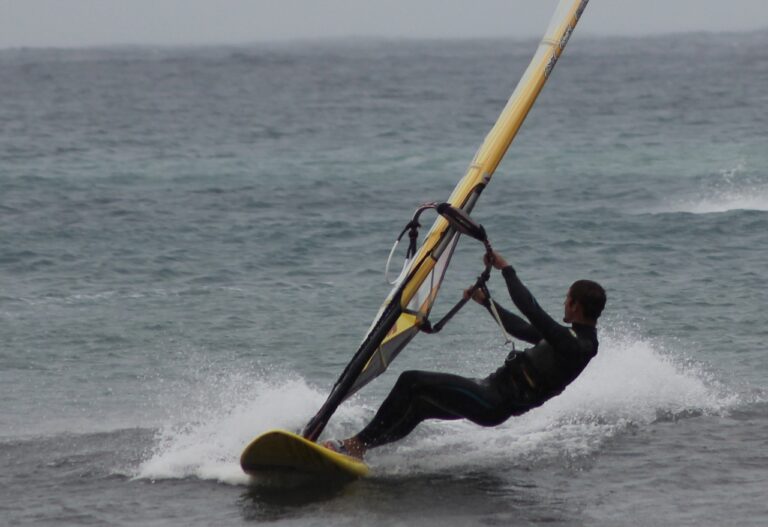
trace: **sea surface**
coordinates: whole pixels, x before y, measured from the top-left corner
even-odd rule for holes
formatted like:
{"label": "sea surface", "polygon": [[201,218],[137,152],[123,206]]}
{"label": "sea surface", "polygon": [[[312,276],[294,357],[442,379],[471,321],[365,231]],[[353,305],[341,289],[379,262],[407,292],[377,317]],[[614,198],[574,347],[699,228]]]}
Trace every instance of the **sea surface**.
{"label": "sea surface", "polygon": [[[404,441],[370,452],[371,477],[346,486],[277,488],[251,483],[238,467],[240,450],[257,434],[271,428],[300,429],[317,410],[365,333],[389,289],[382,272],[391,244],[420,202],[446,200],[509,96],[538,43],[534,40],[334,40],[201,48],[6,49],[0,57],[0,524],[74,526],[343,525],[765,526],[768,513],[768,33],[674,35],[650,38],[594,38],[577,33],[473,214],[545,308],[559,317],[565,290],[574,279],[591,278],[604,283],[610,299],[600,325],[600,353],[574,385],[539,409],[488,430],[465,422],[426,422]],[[402,370],[418,368],[482,377],[497,368],[509,350],[487,312],[471,304],[438,335],[419,335],[384,375],[338,409],[323,437],[344,437],[364,427]],[[444,313],[481,271],[482,246],[467,239],[461,241],[434,313]],[[500,302],[510,304],[498,273],[489,285]]]}

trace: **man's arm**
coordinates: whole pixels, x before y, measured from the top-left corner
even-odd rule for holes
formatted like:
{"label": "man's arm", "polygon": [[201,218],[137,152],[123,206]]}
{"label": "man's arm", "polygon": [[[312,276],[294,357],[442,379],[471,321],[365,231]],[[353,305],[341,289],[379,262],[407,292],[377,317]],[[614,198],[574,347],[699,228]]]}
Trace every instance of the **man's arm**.
{"label": "man's arm", "polygon": [[[502,324],[507,333],[519,339],[532,344],[536,344],[542,339],[542,335],[538,330],[525,320],[509,311],[496,302],[493,302]],[[486,299],[485,306],[487,310],[493,315],[490,304]]]}
{"label": "man's arm", "polygon": [[[493,305],[500,320],[499,320],[505,331],[514,337],[532,344],[537,344],[542,338],[542,334],[527,321],[509,311],[493,300]],[[470,294],[475,301],[486,308],[493,317],[496,317],[491,305],[491,301],[481,289],[475,289],[469,288],[464,291],[464,299],[469,298]]]}
{"label": "man's arm", "polygon": [[490,263],[495,269],[500,269],[507,285],[511,298],[516,306],[521,312],[541,334],[546,341],[556,349],[564,350],[578,345],[578,340],[569,328],[561,325],[543,310],[530,292],[518,278],[514,269],[500,254],[495,251],[491,254],[486,254],[484,258],[486,264]]}
{"label": "man's arm", "polygon": [[558,323],[547,313],[543,310],[530,292],[522,283],[517,276],[514,268],[504,262],[505,266],[501,270],[512,300],[521,313],[529,320],[534,328],[539,331],[545,340],[556,349],[563,349],[576,344],[576,337],[572,335],[568,328]]}

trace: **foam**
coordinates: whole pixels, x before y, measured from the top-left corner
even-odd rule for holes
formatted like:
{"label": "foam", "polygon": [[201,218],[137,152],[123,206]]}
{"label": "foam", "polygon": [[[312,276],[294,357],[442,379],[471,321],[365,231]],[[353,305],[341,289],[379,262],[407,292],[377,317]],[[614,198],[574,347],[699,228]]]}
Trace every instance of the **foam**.
{"label": "foam", "polygon": [[719,178],[708,183],[706,187],[700,189],[692,195],[671,199],[648,212],[655,213],[675,213],[679,212],[697,214],[703,214],[720,213],[737,210],[768,211],[768,184],[763,181],[749,177],[743,164],[738,164],[734,167],[720,171]]}
{"label": "foam", "polygon": [[551,400],[541,407],[509,421],[497,428],[481,428],[464,421],[425,425],[416,438],[407,440],[397,449],[383,453],[378,461],[385,472],[394,474],[462,468],[466,470],[512,464],[526,467],[539,463],[572,463],[598,453],[605,443],[635,427],[648,426],[660,419],[672,419],[693,414],[721,412],[738,403],[738,397],[728,391],[700,366],[669,354],[661,345],[623,330],[619,332],[601,332],[601,351],[585,371],[562,395]]}
{"label": "foam", "polygon": [[[601,332],[601,351],[587,369],[563,394],[537,409],[495,428],[483,428],[464,421],[425,423],[402,442],[372,451],[369,460],[379,475],[480,468],[512,463],[527,466],[534,464],[577,460],[598,453],[606,442],[634,427],[650,425],[660,419],[673,419],[693,414],[720,412],[738,403],[737,396],[729,393],[701,367],[665,349],[663,345],[637,336],[625,329]],[[258,434],[272,428],[299,430],[324,401],[326,395],[312,388],[302,378],[264,375],[255,381],[252,373],[217,374],[215,382],[197,384],[217,393],[199,399],[197,408],[189,408],[178,419],[176,424],[159,430],[156,446],[134,475],[138,478],[157,479],[194,477],[234,484],[245,484],[248,480],[239,468],[238,457],[244,446]],[[342,436],[362,427],[371,416],[378,400],[367,403],[358,397],[341,406],[328,427],[328,436]]]}
{"label": "foam", "polygon": [[[157,443],[148,459],[140,465],[133,476],[140,479],[174,479],[192,477],[232,484],[246,484],[249,478],[240,469],[239,456],[245,446],[256,436],[270,429],[277,428],[299,431],[325,400],[324,395],[308,386],[304,380],[277,375],[270,378],[254,378],[253,372],[218,375],[214,383],[198,383],[208,389],[222,390],[209,397],[198,398],[198,408],[188,407],[180,413],[194,418],[185,422],[185,415],[177,416],[176,423],[158,430]],[[364,406],[346,405],[337,411],[336,425],[329,426],[329,432],[337,431],[336,427],[352,423],[359,426],[363,423]]]}
{"label": "foam", "polygon": [[751,188],[719,192],[712,196],[684,199],[667,205],[656,212],[682,212],[696,214],[705,214],[720,213],[738,210],[768,211],[768,187],[756,186]]}

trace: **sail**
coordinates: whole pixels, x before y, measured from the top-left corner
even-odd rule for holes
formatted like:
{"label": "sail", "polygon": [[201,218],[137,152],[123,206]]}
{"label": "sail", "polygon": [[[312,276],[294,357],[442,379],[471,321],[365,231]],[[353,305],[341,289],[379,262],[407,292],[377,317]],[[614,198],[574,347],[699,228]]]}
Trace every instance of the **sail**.
{"label": "sail", "polygon": [[[340,403],[383,372],[400,352],[419,331],[419,323],[428,316],[437,296],[443,278],[460,235],[440,215],[430,229],[417,253],[413,257],[382,305],[358,350],[337,381],[325,403],[304,429],[303,436],[315,441]],[[589,0],[560,0],[536,52],[496,122],[477,151],[466,173],[457,185],[447,201],[452,206],[470,212],[498,166],[562,53],[574,28]]]}

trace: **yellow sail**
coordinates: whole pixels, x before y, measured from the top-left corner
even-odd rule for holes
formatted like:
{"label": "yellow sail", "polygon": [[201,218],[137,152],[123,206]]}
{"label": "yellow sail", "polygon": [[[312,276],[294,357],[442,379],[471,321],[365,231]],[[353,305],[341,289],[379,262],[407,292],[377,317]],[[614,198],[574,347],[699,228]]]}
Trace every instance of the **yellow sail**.
{"label": "yellow sail", "polygon": [[[443,217],[437,217],[420,248],[387,297],[353,359],[341,375],[325,404],[304,430],[304,435],[312,440],[317,438],[336,407],[346,398],[384,371],[395,357],[419,331],[419,323],[427,317],[437,296],[442,280],[459,236]],[[466,173],[447,200],[453,206],[469,213],[491,178],[534,103],[566,45],[574,28],[589,0],[561,0],[540,43],[536,52],[499,117],[475,155]]]}

